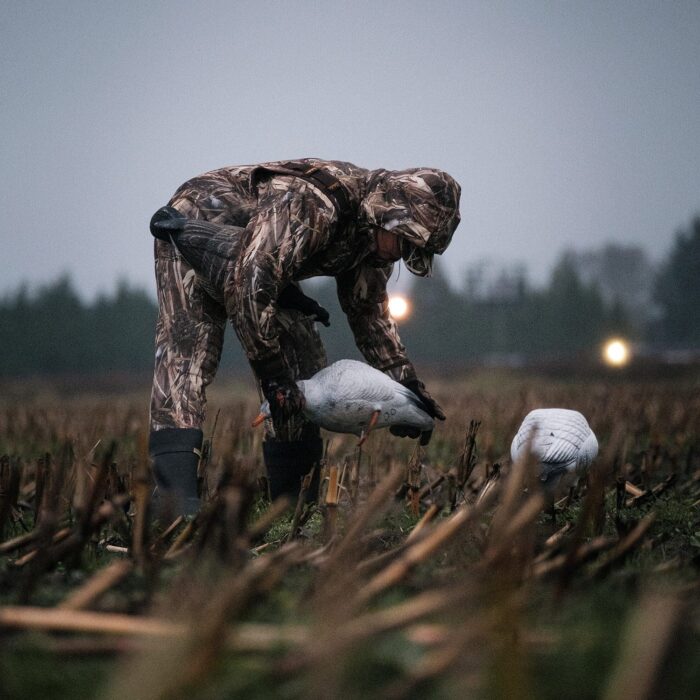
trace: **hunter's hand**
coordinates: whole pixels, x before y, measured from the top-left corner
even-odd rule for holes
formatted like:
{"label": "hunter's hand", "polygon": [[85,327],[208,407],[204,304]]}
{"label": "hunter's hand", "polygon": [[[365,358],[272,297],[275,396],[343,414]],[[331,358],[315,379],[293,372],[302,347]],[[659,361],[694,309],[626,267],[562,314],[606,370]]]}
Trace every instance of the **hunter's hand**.
{"label": "hunter's hand", "polygon": [[305,403],[304,397],[293,380],[284,378],[286,379],[273,379],[263,380],[262,384],[263,392],[269,404],[273,424],[276,430],[282,426],[289,418],[303,411]]}
{"label": "hunter's hand", "polygon": [[278,297],[278,303],[281,308],[292,309],[297,310],[312,318],[313,320],[321,323],[326,327],[330,326],[330,316],[328,311],[312,298],[308,296],[295,284],[288,284],[280,293]]}
{"label": "hunter's hand", "polygon": [[408,425],[397,424],[390,427],[390,432],[394,435],[400,437],[408,437],[414,439],[419,437],[421,433],[420,429],[416,427]]}
{"label": "hunter's hand", "polygon": [[[412,391],[420,400],[424,411],[433,418],[441,420],[445,420],[445,415],[438,403],[434,400],[420,380],[416,379],[407,379],[400,383]],[[428,431],[421,431],[416,427],[398,424],[390,427],[390,432],[399,437],[408,437],[414,439],[420,437],[420,443],[423,447],[428,444],[432,436],[432,430]]]}
{"label": "hunter's hand", "polygon": [[314,311],[314,320],[321,323],[326,327],[330,327],[330,316],[328,311],[318,303],[314,302],[317,308]]}
{"label": "hunter's hand", "polygon": [[433,398],[427,390],[424,384],[418,378],[403,380],[401,384],[413,392],[420,400],[423,405],[423,410],[433,418],[444,421],[446,417],[442,409],[439,405]]}

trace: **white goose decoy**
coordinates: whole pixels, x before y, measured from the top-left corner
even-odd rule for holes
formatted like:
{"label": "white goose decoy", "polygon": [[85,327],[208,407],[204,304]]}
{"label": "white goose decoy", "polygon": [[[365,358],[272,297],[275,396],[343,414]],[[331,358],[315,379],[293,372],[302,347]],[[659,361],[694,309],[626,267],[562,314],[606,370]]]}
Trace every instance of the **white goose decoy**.
{"label": "white goose decoy", "polygon": [[573,410],[556,408],[532,410],[525,418],[511,444],[511,458],[514,462],[526,456],[529,444],[529,450],[538,461],[539,477],[547,491],[554,491],[559,485],[572,486],[587,470],[598,452],[598,443],[595,435],[582,414]]}
{"label": "white goose decoy", "polygon": [[[382,372],[362,362],[346,359],[335,362],[306,380],[296,382],[305,400],[304,414],[313,422],[327,430],[358,435],[362,444],[371,430],[397,425],[415,427],[423,433],[433,430],[434,420],[423,410],[421,400],[411,391]],[[265,400],[253,425],[258,425],[270,415],[269,403]]]}

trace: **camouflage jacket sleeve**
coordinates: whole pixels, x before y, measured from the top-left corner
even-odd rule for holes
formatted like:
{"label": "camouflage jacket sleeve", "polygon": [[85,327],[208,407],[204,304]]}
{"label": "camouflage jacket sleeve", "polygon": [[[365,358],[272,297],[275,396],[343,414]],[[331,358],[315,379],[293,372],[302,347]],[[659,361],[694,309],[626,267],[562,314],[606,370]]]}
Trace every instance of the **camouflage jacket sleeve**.
{"label": "camouflage jacket sleeve", "polygon": [[224,294],[227,312],[232,321],[249,360],[260,374],[269,374],[274,367],[280,369],[281,357],[277,311],[277,299],[282,288],[296,277],[303,264],[328,243],[331,227],[337,215],[332,202],[303,180],[287,176],[277,176],[259,186],[258,206],[246,229],[244,249],[236,263],[234,274],[229,276]]}
{"label": "camouflage jacket sleeve", "polygon": [[409,359],[399,337],[397,325],[389,315],[386,285],[392,270],[392,266],[377,268],[366,265],[361,265],[337,276],[337,287],[340,304],[347,317],[358,348],[370,365],[388,374],[398,381],[415,377],[415,370]]}

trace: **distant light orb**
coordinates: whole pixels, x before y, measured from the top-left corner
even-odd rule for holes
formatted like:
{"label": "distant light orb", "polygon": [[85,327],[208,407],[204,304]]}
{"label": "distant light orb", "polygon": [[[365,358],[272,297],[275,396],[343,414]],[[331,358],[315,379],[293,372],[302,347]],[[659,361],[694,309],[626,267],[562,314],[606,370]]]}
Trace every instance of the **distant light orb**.
{"label": "distant light orb", "polygon": [[606,342],[603,349],[603,358],[606,364],[612,367],[622,367],[628,364],[631,358],[631,351],[629,343],[622,339],[618,338],[613,338]]}
{"label": "distant light orb", "polygon": [[389,314],[396,320],[401,320],[406,318],[410,312],[410,305],[407,299],[400,295],[393,295],[389,297],[388,307],[389,306]]}

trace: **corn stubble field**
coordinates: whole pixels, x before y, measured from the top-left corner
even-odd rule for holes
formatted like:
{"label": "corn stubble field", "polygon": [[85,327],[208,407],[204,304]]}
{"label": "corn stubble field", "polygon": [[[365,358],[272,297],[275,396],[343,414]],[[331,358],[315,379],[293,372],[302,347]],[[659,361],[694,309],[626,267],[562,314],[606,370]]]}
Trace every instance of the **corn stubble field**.
{"label": "corn stubble field", "polygon": [[[194,521],[152,524],[147,516],[148,483],[146,396],[5,398],[0,413],[0,690],[2,698],[222,698],[520,697],[527,698],[683,698],[700,696],[700,383],[693,373],[687,378],[659,381],[599,377],[569,382],[514,375],[474,375],[458,382],[430,383],[449,416],[424,452],[384,431],[372,434],[359,455],[354,438],[329,434],[320,505],[309,509],[264,500],[259,433],[248,427],[258,405],[252,391],[245,402],[220,389],[210,403],[211,450],[200,466],[207,505]],[[559,499],[554,523],[546,511],[529,463],[510,465],[509,443],[527,411],[540,405],[580,409],[596,432],[602,448],[588,479],[568,500]]]}

